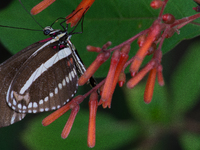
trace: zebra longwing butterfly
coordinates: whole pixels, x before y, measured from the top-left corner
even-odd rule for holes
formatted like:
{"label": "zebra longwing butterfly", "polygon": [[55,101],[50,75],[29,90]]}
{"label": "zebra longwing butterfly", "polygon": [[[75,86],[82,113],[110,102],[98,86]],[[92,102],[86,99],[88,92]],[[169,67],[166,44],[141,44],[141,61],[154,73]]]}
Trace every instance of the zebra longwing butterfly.
{"label": "zebra longwing butterfly", "polygon": [[21,120],[25,117],[26,113],[35,113],[54,110],[59,108],[64,105],[72,99],[77,91],[78,87],[77,80],[78,82],[78,74],[82,74],[86,70],[74,46],[70,40],[72,34],[77,34],[72,32],[68,33],[67,28],[63,30],[55,30],[51,27],[47,27],[43,30],[46,35],[52,36],[46,40],[40,41],[29,46],[16,54],[6,61],[0,64],[0,99],[0,127],[7,126]]}

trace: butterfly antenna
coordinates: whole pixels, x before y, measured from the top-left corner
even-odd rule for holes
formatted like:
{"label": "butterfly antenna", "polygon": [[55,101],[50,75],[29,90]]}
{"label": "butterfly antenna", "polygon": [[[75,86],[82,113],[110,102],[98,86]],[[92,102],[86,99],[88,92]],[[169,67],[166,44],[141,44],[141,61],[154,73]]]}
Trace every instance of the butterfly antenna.
{"label": "butterfly antenna", "polygon": [[8,28],[17,29],[27,30],[34,31],[42,31],[44,30],[31,29],[18,27],[14,27],[10,26],[0,25],[0,27],[4,27]]}
{"label": "butterfly antenna", "polygon": [[25,7],[22,3],[21,0],[19,0],[19,1],[22,6],[26,11],[32,18],[42,29],[44,29],[36,20]]}

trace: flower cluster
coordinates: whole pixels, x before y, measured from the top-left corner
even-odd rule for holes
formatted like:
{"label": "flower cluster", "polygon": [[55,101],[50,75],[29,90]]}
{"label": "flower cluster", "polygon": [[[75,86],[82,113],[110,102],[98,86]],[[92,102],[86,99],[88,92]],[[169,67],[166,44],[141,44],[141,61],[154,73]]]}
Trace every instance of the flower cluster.
{"label": "flower cluster", "polygon": [[[65,138],[67,137],[73,124],[75,118],[79,110],[79,105],[86,97],[90,95],[89,104],[89,116],[88,139],[88,147],[95,147],[95,126],[96,114],[98,106],[102,105],[103,108],[111,108],[112,95],[118,82],[120,87],[126,82],[126,76],[124,70],[130,65],[129,69],[132,77],[127,83],[127,87],[131,89],[137,85],[144,77],[148,73],[148,77],[144,94],[144,100],[146,103],[150,103],[152,99],[156,77],[160,86],[164,86],[164,81],[162,73],[162,67],[161,63],[162,57],[162,51],[161,51],[163,43],[166,38],[170,38],[175,33],[179,33],[179,29],[194,20],[200,17],[200,14],[198,14],[177,20],[175,18],[172,14],[163,14],[163,12],[168,1],[169,0],[153,0],[150,5],[152,8],[156,9],[160,8],[160,12],[158,18],[154,22],[151,27],[141,32],[124,42],[119,45],[109,49],[108,48],[111,44],[111,42],[107,42],[102,48],[98,47],[91,46],[87,46],[87,51],[97,52],[98,54],[96,58],[83,75],[79,79],[78,83],[80,87],[85,84],[89,79],[104,62],[110,57],[111,57],[110,67],[106,78],[84,95],[80,95],[72,99],[70,102],[47,117],[42,122],[44,126],[48,125],[58,118],[67,111],[71,108],[71,114],[62,132],[62,137]],[[71,26],[75,26],[95,0],[83,0],[78,6],[74,12],[67,17],[67,23],[71,23]],[[130,45],[135,39],[140,47],[135,56],[131,56],[130,60],[129,58]],[[148,55],[153,55],[150,61],[141,69],[141,65],[144,59]],[[44,1],[48,1],[46,5],[48,5],[55,0],[45,0],[41,3],[45,3]],[[100,89],[100,94],[101,98],[99,100],[97,92],[98,89]],[[39,8],[37,9],[34,7],[35,10],[39,10]]]}

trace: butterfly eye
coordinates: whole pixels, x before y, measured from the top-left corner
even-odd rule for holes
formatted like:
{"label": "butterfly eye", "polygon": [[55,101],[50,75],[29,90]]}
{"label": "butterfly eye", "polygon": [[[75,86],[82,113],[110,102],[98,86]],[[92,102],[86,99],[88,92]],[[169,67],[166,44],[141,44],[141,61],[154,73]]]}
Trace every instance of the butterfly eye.
{"label": "butterfly eye", "polygon": [[44,35],[49,35],[51,31],[47,29],[43,31]]}
{"label": "butterfly eye", "polygon": [[43,30],[44,35],[49,35],[53,30],[53,28],[49,26],[47,28],[46,26]]}
{"label": "butterfly eye", "polygon": [[43,31],[44,35],[48,35],[52,32],[50,31],[52,30],[46,29]]}

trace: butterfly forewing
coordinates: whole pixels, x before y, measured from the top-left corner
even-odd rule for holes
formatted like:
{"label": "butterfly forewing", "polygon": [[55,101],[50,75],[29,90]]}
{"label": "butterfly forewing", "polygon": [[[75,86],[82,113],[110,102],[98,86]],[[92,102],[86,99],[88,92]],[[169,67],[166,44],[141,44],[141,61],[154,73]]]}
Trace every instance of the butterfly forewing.
{"label": "butterfly forewing", "polygon": [[2,127],[7,126],[16,122],[19,121],[25,117],[25,114],[23,113],[19,113],[15,111],[10,107],[7,105],[6,100],[6,96],[8,88],[15,75],[18,71],[21,66],[29,57],[32,53],[42,45],[44,44],[42,43],[35,43],[23,50],[16,54],[6,61],[4,63],[0,64],[0,95],[1,99],[0,104],[0,127]]}
{"label": "butterfly forewing", "polygon": [[16,73],[8,89],[7,95],[6,97],[8,105],[14,110],[21,113],[34,113],[46,111],[54,110],[62,106],[68,102],[72,98],[76,92],[78,87],[77,82],[78,78],[70,47],[65,47],[67,46],[62,45],[62,49],[60,46],[54,46],[59,44],[56,42],[49,44],[41,49],[36,50],[23,64]]}

